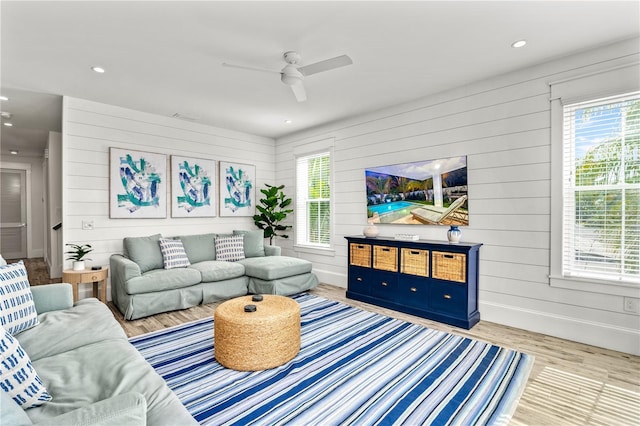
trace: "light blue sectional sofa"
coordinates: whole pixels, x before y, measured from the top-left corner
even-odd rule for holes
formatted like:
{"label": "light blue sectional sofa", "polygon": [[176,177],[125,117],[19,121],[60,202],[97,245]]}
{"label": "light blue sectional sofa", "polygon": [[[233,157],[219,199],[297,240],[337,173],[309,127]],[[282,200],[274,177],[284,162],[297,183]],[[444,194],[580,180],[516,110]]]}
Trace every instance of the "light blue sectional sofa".
{"label": "light blue sectional sofa", "polygon": [[[291,295],[311,289],[319,283],[312,271],[312,264],[306,260],[280,255],[280,247],[264,245],[263,230],[249,231],[236,230],[231,234],[204,234],[170,237],[181,241],[189,261],[189,266],[165,270],[159,242],[162,237],[158,234],[146,237],[125,238],[123,242],[123,254],[112,255],[110,259],[111,293],[113,302],[128,320],[232,298],[248,294],[268,294]],[[244,241],[244,259],[235,261],[216,260],[215,238],[242,234]]]}
{"label": "light blue sectional sofa", "polygon": [[84,299],[73,305],[72,288],[70,284],[51,284],[31,287],[40,324],[14,335],[20,345],[29,356],[33,366],[53,399],[40,406],[24,410],[6,392],[0,391],[0,424],[9,426],[38,425],[117,425],[121,426],[138,425],[198,425],[164,381],[128,341],[125,334],[109,309],[96,299]]}

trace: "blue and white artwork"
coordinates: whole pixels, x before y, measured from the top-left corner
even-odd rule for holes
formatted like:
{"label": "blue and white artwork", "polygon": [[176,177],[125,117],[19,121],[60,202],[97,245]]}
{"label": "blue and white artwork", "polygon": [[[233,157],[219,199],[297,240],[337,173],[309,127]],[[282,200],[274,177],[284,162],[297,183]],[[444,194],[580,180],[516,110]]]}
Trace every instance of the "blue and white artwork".
{"label": "blue and white artwork", "polygon": [[214,191],[215,185],[215,161],[211,160],[191,158],[171,155],[171,162],[172,192],[172,217],[212,217],[216,216]]}
{"label": "blue and white artwork", "polygon": [[115,148],[110,148],[110,218],[166,218],[166,213],[166,155]]}
{"label": "blue and white artwork", "polygon": [[251,165],[225,162],[220,162],[220,216],[253,216],[255,213],[255,166]]}

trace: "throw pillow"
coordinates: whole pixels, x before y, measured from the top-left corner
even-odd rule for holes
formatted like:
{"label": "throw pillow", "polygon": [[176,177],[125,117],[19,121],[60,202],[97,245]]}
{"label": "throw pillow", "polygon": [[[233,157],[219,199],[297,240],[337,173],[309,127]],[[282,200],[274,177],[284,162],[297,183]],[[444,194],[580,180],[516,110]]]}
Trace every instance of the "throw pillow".
{"label": "throw pillow", "polygon": [[17,340],[6,330],[0,326],[0,392],[5,392],[24,409],[38,406],[52,399],[32,365],[30,359]]}
{"label": "throw pillow", "polygon": [[246,258],[257,257],[265,257],[264,242],[264,230],[254,230],[250,231],[240,230],[234,230],[233,233],[235,235],[244,235],[244,253]]}
{"label": "throw pillow", "polygon": [[244,241],[243,235],[234,235],[236,236],[220,237],[216,237],[215,241],[216,255],[216,259],[222,261],[237,261],[245,258],[243,241]]}
{"label": "throw pillow", "polygon": [[193,264],[205,261],[211,261],[216,259],[215,254],[215,240],[216,234],[212,233],[208,233],[206,234],[188,235],[176,237],[174,239],[180,239],[182,242],[189,261]]}
{"label": "throw pillow", "polygon": [[160,233],[146,237],[130,237],[124,238],[123,243],[125,255],[131,260],[138,264],[142,273],[156,269],[163,269],[163,260],[159,245]]}
{"label": "throw pillow", "polygon": [[164,269],[170,269],[190,266],[190,263],[184,248],[183,244],[180,240],[166,239],[160,238],[159,243],[163,259]]}
{"label": "throw pillow", "polygon": [[0,255],[0,266],[3,266],[7,264],[6,260],[3,258],[1,254]]}
{"label": "throw pillow", "polygon": [[20,332],[39,324],[37,313],[27,276],[27,272],[22,260],[16,263],[0,266],[0,324],[9,332],[14,335]]}

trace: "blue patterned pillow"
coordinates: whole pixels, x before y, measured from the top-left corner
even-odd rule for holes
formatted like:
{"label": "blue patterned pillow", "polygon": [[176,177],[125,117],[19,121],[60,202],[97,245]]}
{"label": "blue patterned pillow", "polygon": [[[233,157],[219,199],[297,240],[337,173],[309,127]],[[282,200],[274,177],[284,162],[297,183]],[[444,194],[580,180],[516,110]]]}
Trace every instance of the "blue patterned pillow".
{"label": "blue patterned pillow", "polygon": [[190,262],[186,254],[183,244],[180,240],[166,239],[161,238],[159,241],[161,251],[163,259],[164,269],[168,269],[186,267],[190,265]]}
{"label": "blue patterned pillow", "polygon": [[14,335],[20,332],[39,324],[34,302],[27,276],[27,271],[22,261],[10,264],[4,266],[0,266],[0,324],[9,332]]}
{"label": "blue patterned pillow", "polygon": [[52,399],[32,365],[30,359],[17,340],[9,332],[0,326],[0,392],[5,392],[24,409],[38,406]]}
{"label": "blue patterned pillow", "polygon": [[216,260],[225,261],[237,261],[245,258],[244,249],[244,235],[234,235],[236,236],[216,237],[215,242],[216,256]]}

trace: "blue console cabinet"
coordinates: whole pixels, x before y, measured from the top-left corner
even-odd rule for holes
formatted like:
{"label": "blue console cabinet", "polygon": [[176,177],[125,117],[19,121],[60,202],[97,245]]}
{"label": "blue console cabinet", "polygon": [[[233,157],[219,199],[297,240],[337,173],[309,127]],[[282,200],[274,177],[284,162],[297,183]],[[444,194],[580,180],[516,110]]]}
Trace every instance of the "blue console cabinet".
{"label": "blue console cabinet", "polygon": [[480,243],[453,243],[423,240],[411,241],[380,237],[372,238],[353,236],[348,237],[348,287],[346,294],[348,298],[365,302],[468,329],[474,326],[480,319],[478,308],[478,272]]}

